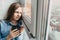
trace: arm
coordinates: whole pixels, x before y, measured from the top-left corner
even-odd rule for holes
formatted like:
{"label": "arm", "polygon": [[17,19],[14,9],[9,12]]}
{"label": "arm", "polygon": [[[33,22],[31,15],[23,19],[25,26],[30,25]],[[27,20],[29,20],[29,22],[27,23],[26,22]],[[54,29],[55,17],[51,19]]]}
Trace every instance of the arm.
{"label": "arm", "polygon": [[6,40],[6,37],[2,37],[1,30],[1,21],[0,24],[0,40]]}

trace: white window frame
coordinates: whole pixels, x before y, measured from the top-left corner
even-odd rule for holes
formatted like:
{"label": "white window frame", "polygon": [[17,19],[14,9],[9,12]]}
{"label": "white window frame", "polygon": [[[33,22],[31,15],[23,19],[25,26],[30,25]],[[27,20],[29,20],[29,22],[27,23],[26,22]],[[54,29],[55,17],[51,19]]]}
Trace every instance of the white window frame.
{"label": "white window frame", "polygon": [[37,3],[38,1],[37,6],[38,4],[37,10],[38,8],[37,14],[38,12],[37,19],[37,36],[36,40],[46,40],[46,34],[48,21],[49,11],[49,6],[50,0],[38,0]]}

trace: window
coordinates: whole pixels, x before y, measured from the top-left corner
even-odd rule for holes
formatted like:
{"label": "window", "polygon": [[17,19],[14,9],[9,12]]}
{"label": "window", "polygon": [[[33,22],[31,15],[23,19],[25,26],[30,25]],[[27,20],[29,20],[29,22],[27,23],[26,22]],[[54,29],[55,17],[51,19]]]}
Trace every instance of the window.
{"label": "window", "polygon": [[31,17],[31,0],[25,0],[25,8],[24,9],[26,10],[24,10],[26,17],[27,15],[30,19]]}
{"label": "window", "polygon": [[50,13],[50,19],[49,21],[48,19],[49,23],[47,27],[47,33],[48,35],[47,40],[60,40],[59,35],[60,37],[60,0],[50,0],[50,9],[49,7]]}
{"label": "window", "polygon": [[23,17],[25,23],[30,30],[30,31],[33,35],[34,36],[35,36],[36,24],[36,11],[37,5],[36,7],[37,3],[37,0],[25,0],[25,4]]}

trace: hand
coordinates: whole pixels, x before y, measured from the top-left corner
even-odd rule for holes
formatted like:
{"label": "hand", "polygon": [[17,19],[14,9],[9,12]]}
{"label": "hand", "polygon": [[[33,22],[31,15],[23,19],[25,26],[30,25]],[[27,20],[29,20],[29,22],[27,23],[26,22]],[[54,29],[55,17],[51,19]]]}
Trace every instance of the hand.
{"label": "hand", "polygon": [[10,30],[10,34],[7,36],[7,40],[10,40],[16,37],[20,34],[19,30],[15,29],[14,30]]}
{"label": "hand", "polygon": [[22,28],[21,26],[19,32],[20,30],[20,34],[24,29],[23,25]]}

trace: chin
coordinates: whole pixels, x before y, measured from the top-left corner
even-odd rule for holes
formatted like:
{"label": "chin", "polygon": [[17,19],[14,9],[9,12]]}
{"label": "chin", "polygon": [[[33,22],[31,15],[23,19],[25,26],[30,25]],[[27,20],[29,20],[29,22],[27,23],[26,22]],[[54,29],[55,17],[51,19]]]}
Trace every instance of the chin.
{"label": "chin", "polygon": [[19,19],[16,19],[17,22]]}
{"label": "chin", "polygon": [[16,19],[17,22],[19,19]]}

